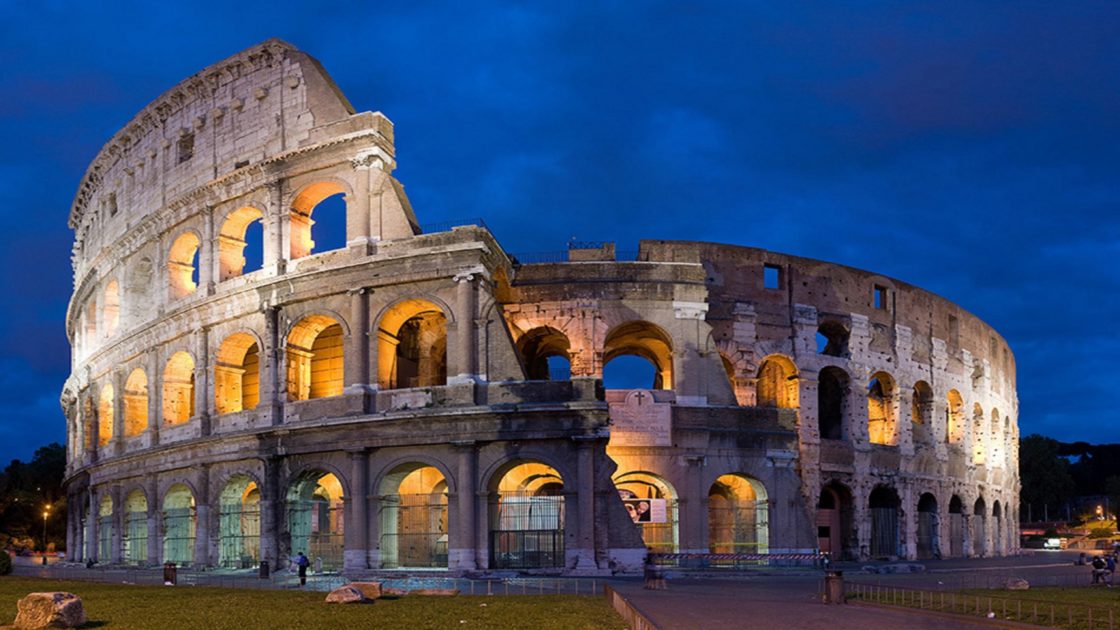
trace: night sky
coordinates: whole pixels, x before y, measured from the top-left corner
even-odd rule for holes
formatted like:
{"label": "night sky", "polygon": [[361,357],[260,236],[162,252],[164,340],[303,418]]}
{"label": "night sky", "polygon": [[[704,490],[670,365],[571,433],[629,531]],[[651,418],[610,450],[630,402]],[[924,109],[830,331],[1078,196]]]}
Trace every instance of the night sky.
{"label": "night sky", "polygon": [[318,58],[358,110],[381,110],[396,123],[398,171],[422,224],[482,216],[510,253],[563,250],[568,239],[617,241],[619,250],[636,250],[639,238],[710,240],[765,248],[874,270],[938,293],[984,319],[1007,338],[1017,358],[1021,433],[1095,442],[1120,441],[1114,393],[1120,377],[1120,273],[1120,4],[1114,2],[746,3],[567,2],[547,3],[383,3],[355,12],[355,2],[235,2],[175,14],[162,3],[28,3],[0,2],[0,188],[4,201],[6,246],[0,249],[0,344],[0,463],[66,436],[58,398],[70,364],[63,319],[72,284],[67,214],[81,175],[102,144],[149,101],[200,69],[270,37],[282,38]]}

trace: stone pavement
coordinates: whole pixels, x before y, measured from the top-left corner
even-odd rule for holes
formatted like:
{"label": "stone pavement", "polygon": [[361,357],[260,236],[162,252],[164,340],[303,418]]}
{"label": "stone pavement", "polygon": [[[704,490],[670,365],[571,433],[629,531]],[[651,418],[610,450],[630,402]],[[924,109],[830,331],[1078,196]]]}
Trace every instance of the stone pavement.
{"label": "stone pavement", "polygon": [[949,627],[992,627],[984,622],[912,613],[900,610],[854,605],[827,605],[820,602],[820,579],[815,577],[751,577],[736,579],[670,580],[669,591],[645,591],[640,580],[612,582],[612,586],[653,622],[664,630],[779,628],[846,630],[872,630],[882,628],[931,629],[944,630]]}
{"label": "stone pavement", "polygon": [[760,576],[739,578],[713,578],[709,580],[670,580],[669,591],[645,591],[641,581],[612,582],[612,586],[662,630],[684,630],[756,628],[763,629],[782,628],[844,630],[872,630],[880,628],[932,629],[943,630],[947,628],[991,628],[990,624],[923,614],[858,605],[832,605],[820,603],[820,577],[795,577]]}

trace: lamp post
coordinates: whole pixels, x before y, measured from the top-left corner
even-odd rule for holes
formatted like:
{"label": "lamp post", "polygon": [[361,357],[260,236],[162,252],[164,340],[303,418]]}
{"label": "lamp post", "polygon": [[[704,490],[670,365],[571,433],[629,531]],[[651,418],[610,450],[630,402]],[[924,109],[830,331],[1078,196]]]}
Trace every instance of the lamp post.
{"label": "lamp post", "polygon": [[49,514],[50,504],[46,504],[43,513],[43,536],[44,546],[42,559],[42,563],[44,566],[48,564],[47,555],[48,544],[47,541],[47,521]]}

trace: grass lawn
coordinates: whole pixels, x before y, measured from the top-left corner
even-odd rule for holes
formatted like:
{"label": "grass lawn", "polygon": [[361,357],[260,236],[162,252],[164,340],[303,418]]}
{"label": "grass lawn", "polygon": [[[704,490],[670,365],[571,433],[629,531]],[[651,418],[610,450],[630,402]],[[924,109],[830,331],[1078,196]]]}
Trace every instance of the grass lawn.
{"label": "grass lawn", "polygon": [[18,599],[33,591],[67,591],[81,596],[89,622],[86,627],[110,627],[164,630],[183,629],[324,628],[477,628],[588,629],[609,628],[623,630],[626,626],[602,596],[478,596],[432,597],[410,596],[394,599],[382,599],[371,605],[344,605],[323,603],[326,593],[302,591],[263,591],[182,586],[170,587],[118,585],[7,576],[0,578],[0,624],[11,623],[16,616]]}

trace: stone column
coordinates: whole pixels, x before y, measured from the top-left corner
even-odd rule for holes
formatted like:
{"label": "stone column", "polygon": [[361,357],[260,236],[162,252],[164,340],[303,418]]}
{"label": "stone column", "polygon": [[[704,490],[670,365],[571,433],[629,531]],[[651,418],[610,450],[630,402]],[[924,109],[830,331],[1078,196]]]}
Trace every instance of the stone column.
{"label": "stone column", "polygon": [[261,349],[261,355],[264,366],[260,400],[270,418],[273,426],[281,424],[283,420],[283,403],[286,393],[281,380],[280,362],[283,351],[283,341],[281,337],[279,319],[280,308],[276,306],[266,306],[264,310],[266,329],[263,341],[265,347]]}
{"label": "stone column", "polygon": [[870,449],[869,426],[868,428],[867,378],[862,375],[850,374],[849,389],[846,398],[844,419],[846,434],[850,442],[858,449],[866,450]]}
{"label": "stone column", "polygon": [[99,562],[99,542],[98,531],[99,525],[98,521],[99,517],[99,512],[98,493],[91,487],[89,494],[89,511],[87,519],[87,524],[89,547],[89,558],[95,562]]}
{"label": "stone column", "polygon": [[159,444],[160,438],[160,430],[162,423],[162,385],[163,381],[158,348],[153,348],[146,357],[148,384],[148,430],[151,436],[150,443],[153,447]]}
{"label": "stone column", "polygon": [[195,410],[199,421],[200,435],[204,437],[211,434],[211,425],[210,402],[213,398],[210,386],[212,380],[210,376],[211,372],[209,345],[209,327],[203,327],[198,331],[197,344],[197,361],[195,371]]}
{"label": "stone column", "polygon": [[[345,394],[369,394],[372,390],[370,382],[369,299],[370,290],[366,288],[358,288],[347,291],[350,298],[350,334],[346,341],[344,357],[344,381],[346,385]],[[367,410],[369,405],[363,405]]]}
{"label": "stone column", "polygon": [[279,539],[280,487],[280,459],[273,457],[263,459],[263,471],[260,506],[260,530],[261,560],[268,562],[273,570],[279,569]]}
{"label": "stone column", "polygon": [[900,532],[903,538],[901,547],[903,555],[907,560],[917,560],[917,544],[918,518],[917,505],[918,501],[911,483],[905,482],[897,491],[899,492],[902,509]]}
{"label": "stone column", "polygon": [[102,450],[99,445],[100,422],[99,413],[99,402],[97,398],[94,386],[91,384],[90,388],[89,405],[88,409],[91,417],[88,426],[89,451],[90,463],[97,462],[102,454]]}
{"label": "stone column", "polygon": [[448,330],[448,384],[477,382],[478,378],[475,324],[477,317],[477,283],[475,274],[467,273],[453,277],[457,284],[456,317],[453,330]]}
{"label": "stone column", "polygon": [[278,180],[266,184],[269,200],[262,221],[264,241],[263,246],[263,270],[265,276],[273,276],[285,273],[286,265],[290,252],[290,211],[283,203],[284,180]]}
{"label": "stone column", "polygon": [[[75,541],[75,535],[76,509],[67,509],[66,536],[66,559],[69,563],[75,561],[74,557]],[[76,497],[72,494],[68,494],[67,499],[67,505],[77,507]]]}
{"label": "stone column", "polygon": [[124,375],[122,370],[116,369],[109,373],[114,392],[113,405],[113,420],[111,444],[109,450],[115,457],[124,453]]}
{"label": "stone column", "polygon": [[709,550],[707,542],[707,491],[703,487],[703,471],[706,464],[705,457],[701,455],[686,455],[685,459],[688,464],[685,475],[685,487],[689,489],[688,496],[678,497],[678,507],[680,542],[680,553],[707,553]]}
{"label": "stone column", "polygon": [[853,487],[852,492],[853,499],[852,512],[852,527],[856,529],[857,537],[857,551],[858,559],[863,560],[869,559],[871,535],[871,524],[869,504],[869,492],[863,488]]}
{"label": "stone column", "polygon": [[344,531],[344,567],[347,571],[367,569],[368,555],[368,518],[366,497],[369,493],[369,457],[366,451],[350,452],[351,462],[351,496],[346,497],[349,510]]}
{"label": "stone column", "polygon": [[598,568],[595,559],[595,487],[594,448],[601,438],[597,436],[574,436],[578,450],[578,464],[576,484],[578,511],[578,521],[577,546],[574,552],[576,556],[575,570],[593,571]]}
{"label": "stone column", "polygon": [[122,500],[122,490],[120,485],[114,485],[111,489],[111,495],[113,506],[113,512],[112,516],[113,528],[111,543],[111,560],[113,564],[119,564],[122,562],[123,540],[124,514],[124,508]]}
{"label": "stone column", "polygon": [[203,210],[202,241],[200,245],[198,278],[201,285],[199,289],[202,295],[213,295],[215,290],[217,276],[220,270],[220,265],[216,264],[217,252],[214,224],[214,206],[208,206]]}
{"label": "stone column", "polygon": [[348,248],[365,253],[371,240],[370,202],[371,196],[370,186],[372,177],[371,173],[374,155],[352,157],[350,163],[353,169],[353,190],[351,194],[346,195],[346,240]]}
{"label": "stone column", "polygon": [[202,465],[197,469],[195,481],[197,496],[195,497],[196,505],[196,536],[193,561],[193,565],[197,567],[204,567],[213,565],[210,558],[210,531],[211,527],[210,510],[209,465]]}
{"label": "stone column", "polygon": [[147,505],[147,558],[149,564],[156,565],[162,563],[162,541],[160,535],[160,526],[162,518],[162,504],[159,492],[158,478],[153,474],[146,483]]}
{"label": "stone column", "polygon": [[459,441],[452,443],[457,453],[457,464],[454,496],[448,498],[454,501],[454,517],[449,524],[449,547],[448,568],[471,571],[477,568],[476,545],[477,460],[478,456],[477,446],[474,441]]}

